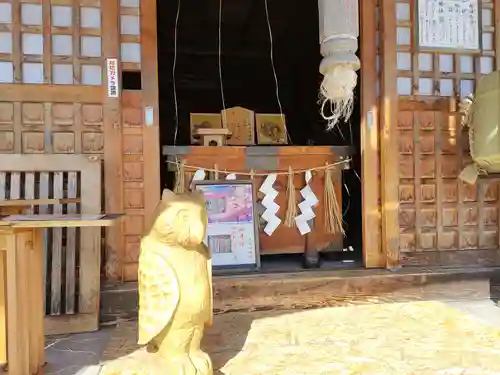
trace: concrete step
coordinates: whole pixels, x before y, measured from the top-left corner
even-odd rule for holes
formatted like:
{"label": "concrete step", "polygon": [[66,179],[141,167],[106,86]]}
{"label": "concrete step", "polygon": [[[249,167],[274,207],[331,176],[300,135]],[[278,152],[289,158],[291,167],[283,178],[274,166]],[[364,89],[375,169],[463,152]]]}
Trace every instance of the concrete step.
{"label": "concrete step", "polygon": [[[386,270],[320,270],[283,273],[218,276],[214,277],[214,312],[218,314],[230,312],[247,311],[305,309],[326,306],[336,306],[369,303],[400,302],[423,300],[434,300],[449,301],[489,299],[491,295],[492,280],[500,279],[500,270],[496,268],[416,268],[410,267],[393,272]],[[127,283],[108,283],[104,285],[101,295],[101,320],[104,324],[137,318],[138,301],[137,282]],[[500,292],[500,282],[496,290]]]}

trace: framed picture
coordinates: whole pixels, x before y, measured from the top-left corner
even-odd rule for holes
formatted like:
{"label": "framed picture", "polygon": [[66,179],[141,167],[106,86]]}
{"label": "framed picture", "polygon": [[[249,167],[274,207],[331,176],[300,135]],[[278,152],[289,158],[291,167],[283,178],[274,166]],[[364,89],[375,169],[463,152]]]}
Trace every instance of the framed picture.
{"label": "framed picture", "polygon": [[433,51],[472,53],[470,54],[480,53],[481,49],[481,13],[480,0],[447,0],[443,1],[427,0],[417,0],[416,9],[414,20],[416,27],[416,42],[422,52],[426,50]]}
{"label": "framed picture", "polygon": [[217,113],[213,114],[209,113],[190,113],[190,130],[191,144],[196,144],[200,141],[194,138],[196,130],[201,129],[222,129],[221,114]]}
{"label": "framed picture", "polygon": [[258,144],[268,145],[271,144],[287,144],[287,137],[285,119],[284,115],[278,114],[256,114],[256,120],[257,136]]}
{"label": "framed picture", "polygon": [[258,227],[258,219],[256,211],[255,189],[252,181],[241,180],[221,181],[205,181],[196,181],[193,188],[202,192],[206,201],[208,217],[208,224],[205,244],[210,248],[212,255],[212,265],[214,270],[223,269],[255,270],[260,268]]}

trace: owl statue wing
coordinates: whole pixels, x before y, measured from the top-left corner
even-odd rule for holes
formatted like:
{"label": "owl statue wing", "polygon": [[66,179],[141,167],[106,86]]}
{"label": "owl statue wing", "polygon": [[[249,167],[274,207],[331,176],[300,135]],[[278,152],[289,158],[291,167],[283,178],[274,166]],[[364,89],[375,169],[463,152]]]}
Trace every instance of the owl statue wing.
{"label": "owl statue wing", "polygon": [[207,269],[209,281],[210,294],[209,309],[210,309],[209,318],[205,325],[207,328],[212,327],[213,323],[213,290],[212,269],[212,260],[211,251],[203,242],[202,246],[207,255]]}
{"label": "owl statue wing", "polygon": [[143,345],[147,344],[163,330],[168,325],[171,320],[179,302],[179,287],[177,278],[175,273],[169,262],[156,251],[153,248],[159,244],[152,243],[144,239],[145,243],[141,243],[141,251],[139,265],[139,321],[138,344]]}

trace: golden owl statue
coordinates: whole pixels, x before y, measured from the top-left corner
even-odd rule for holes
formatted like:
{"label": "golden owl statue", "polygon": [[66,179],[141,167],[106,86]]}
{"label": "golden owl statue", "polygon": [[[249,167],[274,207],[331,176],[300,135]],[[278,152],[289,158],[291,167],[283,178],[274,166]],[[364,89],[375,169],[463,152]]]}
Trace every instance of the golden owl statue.
{"label": "golden owl statue", "polygon": [[[153,222],[141,241],[138,278],[139,294],[138,344],[146,348],[139,360],[140,364],[128,364],[125,372],[136,375],[213,375],[211,359],[200,347],[205,327],[212,325],[212,278],[210,252],[203,242],[208,222],[204,197],[201,192],[177,194],[165,189],[161,201],[154,214]],[[106,374],[114,374],[114,371],[105,371]]]}

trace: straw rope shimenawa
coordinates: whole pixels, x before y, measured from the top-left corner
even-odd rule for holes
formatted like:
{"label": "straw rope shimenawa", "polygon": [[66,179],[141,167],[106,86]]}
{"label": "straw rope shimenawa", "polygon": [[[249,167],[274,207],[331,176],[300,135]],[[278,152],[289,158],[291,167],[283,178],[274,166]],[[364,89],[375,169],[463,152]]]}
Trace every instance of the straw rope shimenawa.
{"label": "straw rope shimenawa", "polygon": [[184,170],[185,161],[181,161],[183,162],[177,163],[178,167],[176,173],[175,183],[174,192],[177,194],[181,194],[184,192],[185,188],[185,168]]}
{"label": "straw rope shimenawa", "polygon": [[[286,172],[274,172],[277,176],[284,175],[288,176],[287,191],[287,208],[284,222],[286,226],[291,228],[296,225],[295,218],[297,215],[297,206],[294,182],[294,176],[308,171],[315,172],[324,172],[325,176],[324,187],[324,197],[323,201],[324,211],[324,227],[326,232],[334,234],[341,233],[345,235],[343,224],[342,212],[338,202],[334,184],[333,183],[333,172],[338,166],[350,162],[351,158],[349,158],[333,163],[327,163],[324,165],[307,169],[297,170],[293,170],[290,166]],[[245,171],[236,171],[220,170],[216,163],[213,168],[209,168],[185,164],[185,160],[181,162],[177,161],[167,160],[167,163],[177,165],[174,193],[184,193],[186,186],[186,176],[189,176],[188,181],[190,181],[194,170],[202,170],[213,173],[215,179],[218,180],[221,173],[225,175],[232,174],[249,177],[252,181],[256,176],[267,177],[270,173],[255,172],[253,169],[249,172]]]}
{"label": "straw rope shimenawa", "polygon": [[[297,205],[294,181],[294,175],[308,172],[325,172],[325,188],[323,206],[324,206],[325,228],[325,232],[335,234],[340,233],[345,234],[343,226],[342,214],[333,182],[333,170],[343,164],[348,163],[352,160],[348,158],[337,162],[307,169],[299,169],[294,171],[292,167],[288,167],[288,171],[284,172],[273,172],[279,176],[288,176],[287,193],[287,208],[285,216],[285,225],[290,228],[295,226],[295,218],[297,215]],[[185,160],[181,162],[170,160],[166,162],[177,166],[174,191],[175,193],[180,194],[185,191],[186,183],[186,175],[188,170],[195,171],[201,169],[214,174],[214,178],[218,180],[221,172],[226,175],[231,174],[246,176],[253,180],[254,176],[267,177],[270,173],[256,173],[253,169],[249,172],[243,171],[236,171],[220,170],[217,164],[212,168],[208,168],[185,164]]]}
{"label": "straw rope shimenawa", "polygon": [[345,234],[343,226],[343,222],[342,213],[340,207],[339,207],[335,189],[333,182],[332,169],[325,169],[324,196],[324,204],[325,230],[329,233],[335,234],[340,233]]}
{"label": "straw rope shimenawa", "polygon": [[286,193],[287,195],[287,207],[285,219],[284,223],[287,227],[291,228],[296,225],[294,220],[297,215],[297,209],[295,189],[294,182],[294,175],[293,171],[291,167],[288,167],[288,180]]}
{"label": "straw rope shimenawa", "polygon": [[[204,170],[208,172],[217,172],[227,174],[233,174],[247,176],[255,176],[266,177],[271,173],[267,172],[256,172],[252,170],[250,172],[244,171],[228,170],[224,169],[208,168],[199,166],[189,165],[184,162],[185,161],[180,162],[172,160],[167,160],[166,163],[175,165],[178,167],[177,172],[182,167],[184,171],[189,170]],[[347,164],[351,162],[351,158],[347,158],[333,163],[327,163],[321,166],[304,169],[293,170],[293,174],[301,174],[307,171],[315,172],[316,171],[324,171],[330,169],[334,169],[340,165]],[[289,175],[289,170],[285,171],[272,172],[278,175]]]}

